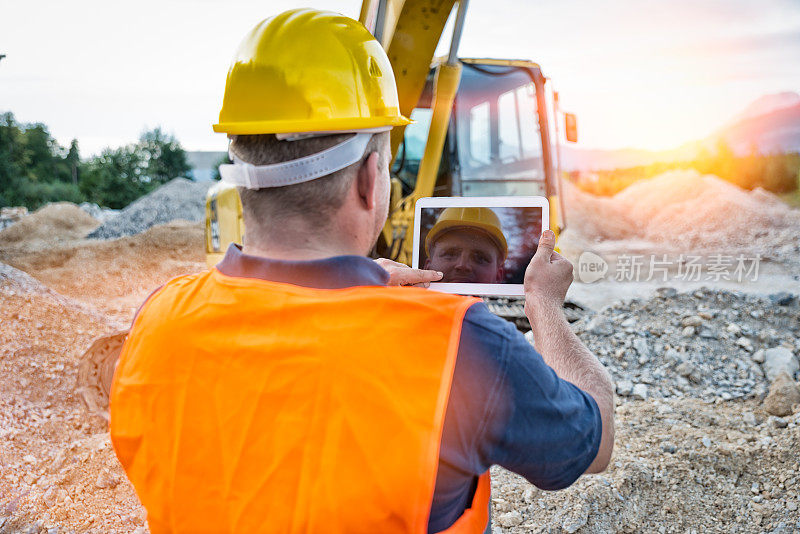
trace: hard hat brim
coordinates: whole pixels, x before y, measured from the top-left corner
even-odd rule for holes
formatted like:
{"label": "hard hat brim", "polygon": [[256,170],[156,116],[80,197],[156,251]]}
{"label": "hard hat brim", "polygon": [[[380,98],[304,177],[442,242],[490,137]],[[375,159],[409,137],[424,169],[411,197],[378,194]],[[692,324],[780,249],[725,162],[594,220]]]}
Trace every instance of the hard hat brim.
{"label": "hard hat brim", "polygon": [[251,135],[289,133],[350,131],[377,128],[387,126],[404,126],[413,122],[401,115],[397,116],[361,118],[311,120],[285,121],[222,122],[213,125],[214,132],[238,135]]}

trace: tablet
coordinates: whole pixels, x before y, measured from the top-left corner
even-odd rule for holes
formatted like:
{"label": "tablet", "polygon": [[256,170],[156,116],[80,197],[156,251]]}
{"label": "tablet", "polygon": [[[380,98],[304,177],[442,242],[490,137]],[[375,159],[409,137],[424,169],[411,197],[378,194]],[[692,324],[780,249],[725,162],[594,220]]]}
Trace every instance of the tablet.
{"label": "tablet", "polygon": [[525,271],[537,248],[541,233],[549,227],[549,203],[544,196],[515,196],[511,197],[423,197],[416,202],[413,246],[412,267],[440,271],[444,275],[442,281],[430,284],[431,289],[452,293],[475,295],[522,296]]}

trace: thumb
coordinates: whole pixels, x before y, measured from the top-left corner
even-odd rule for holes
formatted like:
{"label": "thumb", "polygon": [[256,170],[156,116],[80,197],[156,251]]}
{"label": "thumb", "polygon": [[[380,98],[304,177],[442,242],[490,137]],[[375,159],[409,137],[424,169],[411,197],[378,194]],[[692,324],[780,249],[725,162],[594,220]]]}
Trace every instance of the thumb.
{"label": "thumb", "polygon": [[555,246],[555,234],[549,229],[543,232],[540,238],[537,250],[533,259],[539,261],[550,262]]}

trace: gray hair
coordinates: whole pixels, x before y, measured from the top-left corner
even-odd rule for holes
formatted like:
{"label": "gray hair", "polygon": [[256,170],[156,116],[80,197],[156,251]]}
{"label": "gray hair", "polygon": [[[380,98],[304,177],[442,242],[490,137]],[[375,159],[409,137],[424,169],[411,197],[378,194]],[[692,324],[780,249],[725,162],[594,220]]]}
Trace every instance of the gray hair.
{"label": "gray hair", "polygon": [[[238,187],[246,226],[256,225],[265,229],[288,219],[301,218],[309,224],[317,226],[326,225],[343,204],[363,159],[350,166],[323,177],[299,184],[272,188],[254,189]],[[342,142],[355,134],[347,133],[287,141],[278,140],[275,135],[231,135],[230,149],[239,158],[254,165],[265,165],[284,162],[315,154]],[[372,135],[365,152],[365,157],[376,150],[379,155],[379,168],[385,164],[383,146],[388,140],[388,134],[381,133]]]}

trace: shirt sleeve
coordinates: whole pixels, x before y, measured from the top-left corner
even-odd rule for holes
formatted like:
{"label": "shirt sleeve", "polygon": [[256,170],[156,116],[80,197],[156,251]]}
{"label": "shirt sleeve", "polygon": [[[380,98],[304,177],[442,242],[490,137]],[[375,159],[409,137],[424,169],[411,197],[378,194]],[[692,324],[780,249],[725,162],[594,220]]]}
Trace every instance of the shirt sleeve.
{"label": "shirt sleeve", "polygon": [[486,419],[476,444],[477,460],[486,468],[496,464],[521,475],[541,489],[550,490],[562,489],[572,484],[590,465],[598,452],[602,431],[602,422],[597,404],[591,396],[574,385],[558,377],[533,347],[513,325],[489,312],[485,305],[479,304],[470,308],[462,329],[462,343],[471,346],[459,348],[459,358],[462,349],[480,353],[472,356],[495,361],[491,367],[496,370],[498,376],[490,378],[494,383],[485,415]]}

